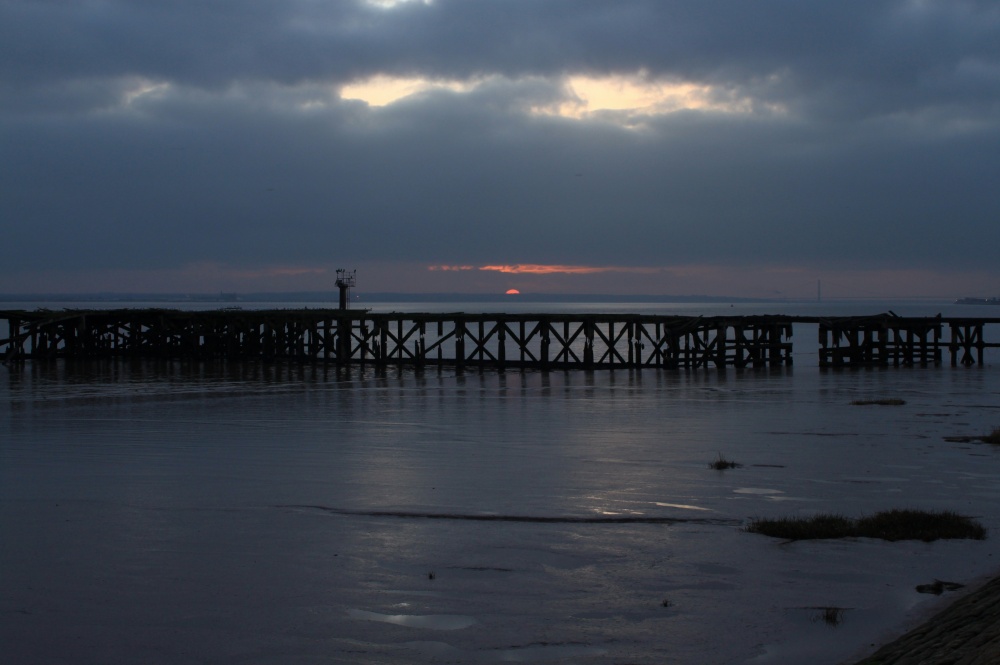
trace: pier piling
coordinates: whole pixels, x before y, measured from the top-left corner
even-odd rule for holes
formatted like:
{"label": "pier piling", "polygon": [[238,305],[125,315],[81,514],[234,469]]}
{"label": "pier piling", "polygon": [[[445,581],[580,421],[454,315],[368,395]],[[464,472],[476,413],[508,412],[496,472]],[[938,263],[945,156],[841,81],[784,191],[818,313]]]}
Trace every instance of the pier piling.
{"label": "pier piling", "polygon": [[121,310],[0,311],[0,321],[6,322],[7,337],[0,339],[0,357],[9,364],[31,359],[103,357],[290,360],[333,363],[340,365],[374,363],[378,365],[453,365],[457,367],[563,369],[658,368],[662,369],[753,368],[791,365],[793,323],[818,324],[819,362],[821,367],[939,364],[947,348],[952,366],[984,365],[985,351],[1000,344],[986,341],[985,326],[1000,324],[1000,319],[910,318],[891,315],[825,318],[782,316],[704,317],[626,314],[490,314],[376,313],[343,309],[186,311],[159,309],[125,309]]}

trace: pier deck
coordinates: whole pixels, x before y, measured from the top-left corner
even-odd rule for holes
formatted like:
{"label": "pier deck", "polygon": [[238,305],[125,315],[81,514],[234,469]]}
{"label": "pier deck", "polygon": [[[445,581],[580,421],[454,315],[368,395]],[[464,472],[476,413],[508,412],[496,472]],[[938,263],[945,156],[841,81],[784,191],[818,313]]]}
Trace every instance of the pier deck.
{"label": "pier deck", "polygon": [[932,364],[942,363],[945,350],[952,365],[984,365],[984,350],[1000,347],[983,334],[987,325],[1000,326],[1000,319],[914,318],[891,315],[828,318],[784,316],[701,317],[628,314],[553,314],[377,313],[336,309],[188,311],[161,309],[120,309],[114,310],[0,311],[0,355],[7,364],[33,359],[118,357],[214,359],[285,359],[342,364],[431,365],[556,369],[759,367],[792,364],[792,330],[795,323],[818,324],[819,364],[824,367]]}

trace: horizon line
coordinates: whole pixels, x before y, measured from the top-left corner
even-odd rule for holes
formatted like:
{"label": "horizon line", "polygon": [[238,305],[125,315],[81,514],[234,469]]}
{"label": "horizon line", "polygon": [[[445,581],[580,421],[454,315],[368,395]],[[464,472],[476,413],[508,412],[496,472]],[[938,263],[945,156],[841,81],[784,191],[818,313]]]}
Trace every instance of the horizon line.
{"label": "horizon line", "polygon": [[[668,302],[672,300],[718,302],[807,302],[818,303],[832,301],[931,300],[938,301],[954,300],[955,296],[890,295],[824,296],[820,299],[808,296],[750,296],[691,294],[661,294],[526,292],[514,294],[490,292],[411,292],[377,291],[367,292],[354,290],[352,301],[364,298],[383,301],[398,300],[501,300],[568,300],[661,301]],[[340,296],[338,290],[294,290],[281,291],[141,292],[118,291],[17,293],[0,293],[0,301],[18,302],[31,301],[45,302],[58,300],[71,301],[96,300],[100,301],[117,300],[125,301],[144,300],[180,300],[238,302],[242,300],[300,300],[304,299],[337,300]]]}

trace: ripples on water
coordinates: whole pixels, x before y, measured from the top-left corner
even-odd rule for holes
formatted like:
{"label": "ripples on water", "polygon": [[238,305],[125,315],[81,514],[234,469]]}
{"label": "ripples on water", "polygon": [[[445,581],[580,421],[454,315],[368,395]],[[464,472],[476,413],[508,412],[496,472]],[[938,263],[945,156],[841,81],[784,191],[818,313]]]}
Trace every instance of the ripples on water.
{"label": "ripples on water", "polygon": [[[0,516],[5,544],[0,555],[0,636],[20,659],[138,661],[166,653],[168,661],[236,659],[299,662],[308,656],[334,662],[477,661],[626,658],[631,662],[659,662],[669,656],[688,662],[745,662],[782,636],[791,600],[776,595],[745,617],[754,597],[795,579],[833,578],[846,589],[879,567],[853,560],[841,544],[811,557],[824,565],[822,573],[738,529],[748,517],[834,511],[854,515],[890,507],[957,508],[1000,528],[1000,459],[992,446],[946,443],[943,436],[985,433],[1000,422],[1000,379],[996,368],[918,368],[825,372],[798,362],[795,367],[754,371],[476,372],[346,369],[316,365],[155,362],[29,363],[0,376]],[[713,632],[725,625],[751,626],[763,637],[712,646]],[[889,396],[906,400],[902,407],[856,407],[851,399]],[[720,473],[707,467],[721,453],[744,467]],[[801,606],[823,606],[835,594],[825,593]]]}

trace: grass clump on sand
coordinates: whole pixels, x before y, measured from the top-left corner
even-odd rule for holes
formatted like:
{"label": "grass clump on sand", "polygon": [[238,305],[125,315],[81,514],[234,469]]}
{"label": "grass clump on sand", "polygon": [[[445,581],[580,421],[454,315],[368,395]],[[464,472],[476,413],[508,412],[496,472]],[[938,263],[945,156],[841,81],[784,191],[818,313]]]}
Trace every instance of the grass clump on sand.
{"label": "grass clump on sand", "polygon": [[850,402],[851,405],[871,405],[894,406],[901,406],[906,404],[905,400],[897,398],[875,398],[871,399],[857,399]]}
{"label": "grass clump on sand", "polygon": [[734,461],[725,459],[720,452],[718,458],[712,462],[709,463],[709,467],[716,470],[723,470],[737,468],[741,467],[742,465]]}
{"label": "grass clump on sand", "polygon": [[852,519],[837,515],[819,515],[808,518],[756,519],[746,527],[746,531],[789,540],[828,539],[855,537],[877,538],[890,541],[907,540],[920,540],[929,542],[940,539],[986,539],[986,529],[974,520],[950,511],[933,512],[914,510],[893,509],[858,519]]}

